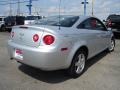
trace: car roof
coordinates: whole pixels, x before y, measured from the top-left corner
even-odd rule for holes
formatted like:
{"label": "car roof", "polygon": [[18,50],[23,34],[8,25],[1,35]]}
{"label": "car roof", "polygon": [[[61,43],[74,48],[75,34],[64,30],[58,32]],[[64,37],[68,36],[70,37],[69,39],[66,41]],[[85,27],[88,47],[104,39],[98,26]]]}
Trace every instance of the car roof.
{"label": "car roof", "polygon": [[110,19],[120,19],[120,15],[112,14],[108,16],[107,19],[107,20]]}

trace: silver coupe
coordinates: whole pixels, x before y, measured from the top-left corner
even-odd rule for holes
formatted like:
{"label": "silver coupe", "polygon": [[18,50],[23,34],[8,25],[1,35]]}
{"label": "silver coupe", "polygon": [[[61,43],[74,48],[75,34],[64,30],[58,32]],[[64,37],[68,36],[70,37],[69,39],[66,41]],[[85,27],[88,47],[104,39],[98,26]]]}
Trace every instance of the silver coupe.
{"label": "silver coupe", "polygon": [[58,16],[53,16],[45,18],[40,20],[36,20],[34,23],[27,25],[14,26],[12,29],[10,40],[8,40],[8,52],[10,56],[11,59],[14,59],[21,63],[44,70],[53,70],[66,69],[71,76],[73,77],[77,77],[81,75],[84,71],[85,69],[86,61],[99,53],[105,50],[113,51],[115,46],[115,42],[113,32],[112,34],[111,30],[107,30],[106,26],[98,19],[96,17],[86,16],[82,16],[64,15],[60,15]]}

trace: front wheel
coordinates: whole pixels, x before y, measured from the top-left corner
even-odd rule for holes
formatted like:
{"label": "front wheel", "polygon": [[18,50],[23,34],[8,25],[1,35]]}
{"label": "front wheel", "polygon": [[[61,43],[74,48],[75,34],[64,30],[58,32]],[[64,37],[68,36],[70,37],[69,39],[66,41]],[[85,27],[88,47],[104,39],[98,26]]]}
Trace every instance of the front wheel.
{"label": "front wheel", "polygon": [[74,78],[76,78],[80,76],[84,71],[85,66],[86,56],[87,56],[85,51],[83,50],[81,50],[77,52],[73,58],[71,65],[68,70],[69,75],[73,77]]}
{"label": "front wheel", "polygon": [[115,45],[115,39],[112,38],[110,44],[109,48],[108,46],[108,51],[110,52],[114,51]]}
{"label": "front wheel", "polygon": [[3,24],[0,29],[1,32],[5,31],[5,26]]}

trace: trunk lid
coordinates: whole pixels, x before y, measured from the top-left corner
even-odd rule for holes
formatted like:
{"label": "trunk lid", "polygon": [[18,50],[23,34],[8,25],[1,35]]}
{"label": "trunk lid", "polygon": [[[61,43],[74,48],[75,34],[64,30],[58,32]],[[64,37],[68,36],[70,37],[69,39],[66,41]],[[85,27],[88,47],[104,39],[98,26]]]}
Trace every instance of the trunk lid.
{"label": "trunk lid", "polygon": [[[40,43],[43,32],[43,29],[41,28],[36,27],[32,26],[15,26],[14,28],[13,26],[12,32],[14,32],[14,36],[12,37],[12,41],[16,43],[16,44],[29,46],[33,47],[37,47],[40,46]],[[37,42],[36,43],[33,39],[33,36],[37,34],[39,37],[39,38]]]}

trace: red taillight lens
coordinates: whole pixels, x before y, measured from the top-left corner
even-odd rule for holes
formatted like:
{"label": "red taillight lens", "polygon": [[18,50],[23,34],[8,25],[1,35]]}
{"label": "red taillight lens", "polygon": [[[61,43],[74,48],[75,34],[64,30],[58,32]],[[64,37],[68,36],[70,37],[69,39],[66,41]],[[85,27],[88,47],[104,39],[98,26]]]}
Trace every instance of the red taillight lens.
{"label": "red taillight lens", "polygon": [[55,40],[55,38],[51,35],[48,35],[44,36],[43,40],[46,45],[51,45]]}
{"label": "red taillight lens", "polygon": [[14,36],[14,32],[11,32],[11,38],[15,37]]}
{"label": "red taillight lens", "polygon": [[22,50],[16,49],[16,53],[19,54],[23,54]]}
{"label": "red taillight lens", "polygon": [[36,33],[33,37],[33,41],[36,42],[39,40],[39,35],[37,34]]}
{"label": "red taillight lens", "polygon": [[112,25],[112,23],[110,19],[108,22],[108,27],[111,27]]}

